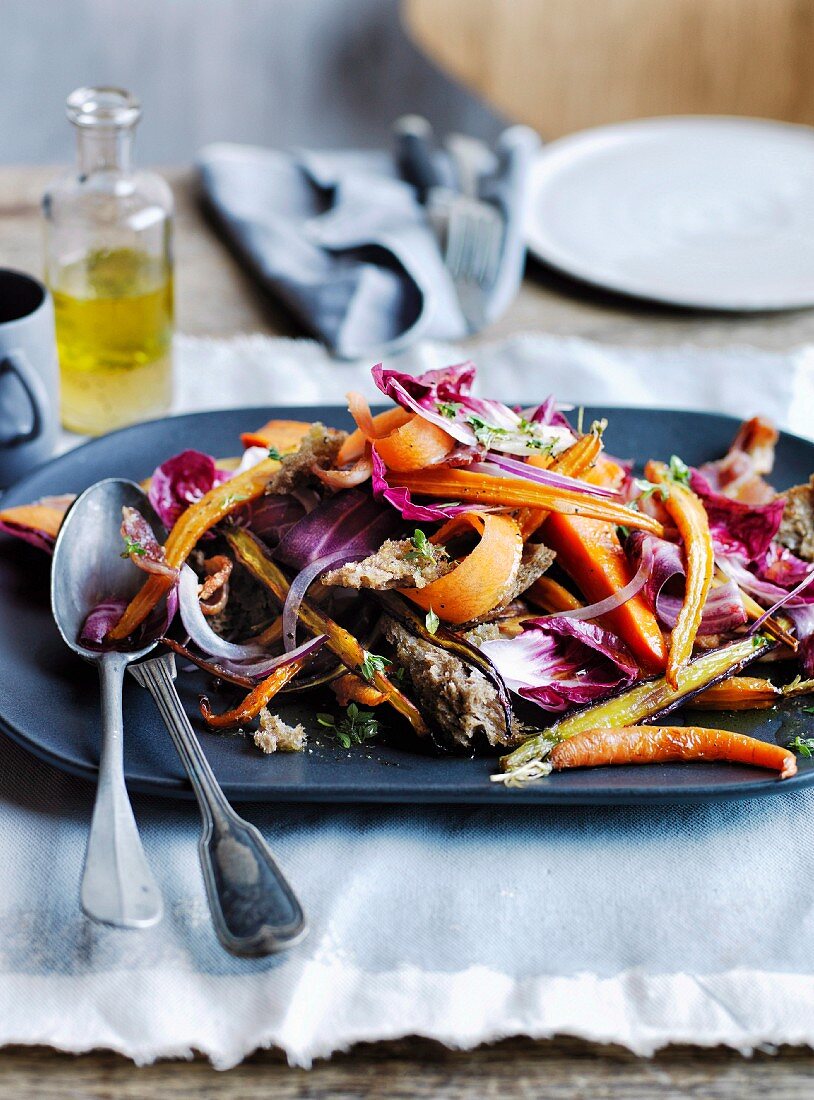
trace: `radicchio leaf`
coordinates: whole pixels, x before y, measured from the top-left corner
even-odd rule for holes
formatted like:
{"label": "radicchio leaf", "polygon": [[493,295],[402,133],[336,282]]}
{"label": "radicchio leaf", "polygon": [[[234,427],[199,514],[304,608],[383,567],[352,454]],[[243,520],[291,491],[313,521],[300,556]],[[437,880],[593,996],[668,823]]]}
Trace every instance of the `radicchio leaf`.
{"label": "radicchio leaf", "polygon": [[733,499],[715,490],[707,478],[698,470],[692,469],[690,473],[690,485],[694,492],[701,498],[708,516],[711,535],[717,552],[725,554],[739,554],[749,561],[757,561],[763,558],[778,532],[784,509],[784,502],[782,497],[764,504],[753,504]]}
{"label": "radicchio leaf", "polygon": [[[674,628],[682,605],[686,572],[679,546],[666,540],[639,532],[633,532],[626,541],[626,549],[636,563],[645,563],[648,568],[645,593],[659,620],[665,627]],[[748,621],[736,583],[731,582],[711,589],[707,597],[698,633],[703,635],[728,633]],[[673,591],[667,589],[672,583]]]}
{"label": "radicchio leaf", "polygon": [[374,497],[378,500],[384,500],[400,512],[403,519],[409,521],[434,523],[443,522],[462,512],[484,509],[476,505],[439,505],[433,504],[423,505],[413,502],[410,491],[403,487],[391,487],[387,480],[387,472],[385,464],[372,445],[371,452],[373,466],[372,483]]}
{"label": "radicchio leaf", "polygon": [[470,361],[438,370],[432,370],[416,376],[393,370],[385,370],[380,363],[372,371],[373,379],[381,391],[404,408],[411,410],[441,428],[466,447],[482,446],[510,454],[538,453],[543,450],[558,454],[574,442],[574,436],[567,424],[526,420],[502,402],[472,397],[470,391],[475,375],[475,367]]}
{"label": "radicchio leaf", "polygon": [[157,540],[150,525],[138,510],[128,506],[123,506],[122,513],[121,535],[125,542],[124,556],[129,556],[132,562],[145,572],[169,577],[174,582],[178,580],[179,570],[167,564],[164,548]]}
{"label": "radicchio leaf", "polygon": [[232,476],[229,472],[218,469],[213,457],[195,450],[185,450],[165,461],[153,473],[148,493],[149,501],[164,525],[169,530],[185,510],[213,488],[227,480]]}
{"label": "radicchio leaf", "polygon": [[480,647],[495,666],[511,690],[551,712],[561,712],[572,706],[596,701],[633,682],[639,674],[638,666],[623,642],[613,633],[595,624],[557,616],[528,620],[523,631],[517,637],[484,642]]}
{"label": "radicchio leaf", "polygon": [[374,552],[401,527],[397,516],[368,493],[357,489],[341,491],[326,499],[291,527],[276,549],[275,558],[301,571],[316,560],[344,552],[348,555],[346,560],[358,555],[365,556]]}
{"label": "radicchio leaf", "polygon": [[166,599],[157,606],[135,633],[122,642],[110,643],[105,641],[110,630],[117,624],[125,610],[129,601],[122,599],[111,599],[102,601],[89,612],[81,628],[78,639],[79,644],[86,648],[98,651],[127,650],[139,649],[160,638],[166,633],[178,609],[178,597],[176,587],[169,591]]}

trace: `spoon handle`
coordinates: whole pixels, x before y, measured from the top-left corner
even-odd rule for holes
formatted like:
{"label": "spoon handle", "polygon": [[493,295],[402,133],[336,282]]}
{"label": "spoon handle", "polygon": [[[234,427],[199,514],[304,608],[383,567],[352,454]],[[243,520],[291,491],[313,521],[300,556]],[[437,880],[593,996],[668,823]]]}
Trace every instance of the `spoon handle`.
{"label": "spoon handle", "polygon": [[123,928],[147,927],[159,921],[164,910],[161,895],[147,863],[125,785],[123,763],[122,685],[126,658],[112,652],[103,656],[99,663],[102,718],[102,738],[97,789],[81,885],[81,905],[86,915],[99,922]]}
{"label": "spoon handle", "polygon": [[215,930],[222,945],[233,954],[241,956],[265,956],[292,946],[303,937],[307,929],[303,911],[292,889],[275,862],[260,832],[237,815],[228,802],[215,777],[186,714],[173,682],[174,664],[172,655],[165,655],[130,666],[130,672],[153,696],[189,777],[199,804],[203,825],[199,851],[207,893]]}

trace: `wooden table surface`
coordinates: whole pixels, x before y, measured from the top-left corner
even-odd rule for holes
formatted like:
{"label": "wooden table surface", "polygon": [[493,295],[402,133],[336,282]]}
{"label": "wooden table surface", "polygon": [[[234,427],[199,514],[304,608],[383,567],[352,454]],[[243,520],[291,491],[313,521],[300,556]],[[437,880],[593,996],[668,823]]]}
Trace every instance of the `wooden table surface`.
{"label": "wooden table surface", "polygon": [[[814,1096],[814,1054],[793,1047],[747,1059],[724,1049],[670,1048],[651,1060],[638,1059],[623,1050],[560,1037],[546,1042],[515,1039],[467,1053],[448,1051],[434,1043],[418,1039],[359,1047],[307,1072],[289,1069],[279,1054],[263,1051],[228,1073],[217,1073],[205,1062],[167,1062],[143,1069],[107,1052],[74,1057],[39,1048],[11,1048],[0,1054],[0,1100],[147,1100],[206,1100],[215,1096],[229,1100],[325,1098],[332,1100],[391,1097],[461,1100],[465,1098],[578,1097],[626,1100],[697,1097],[713,1100],[771,1094],[777,1100]],[[814,311],[747,317],[710,316],[640,305],[579,287],[532,265],[520,295],[506,316],[470,344],[475,358],[478,342],[530,330],[573,335],[621,344],[700,343],[710,346],[738,343],[781,349],[814,340]],[[179,331],[221,337],[248,332],[297,335],[297,330],[250,282],[198,215],[190,171],[168,171],[178,204],[176,247]],[[53,172],[28,168],[0,168],[0,265],[41,273],[41,228],[38,205],[40,194]]]}

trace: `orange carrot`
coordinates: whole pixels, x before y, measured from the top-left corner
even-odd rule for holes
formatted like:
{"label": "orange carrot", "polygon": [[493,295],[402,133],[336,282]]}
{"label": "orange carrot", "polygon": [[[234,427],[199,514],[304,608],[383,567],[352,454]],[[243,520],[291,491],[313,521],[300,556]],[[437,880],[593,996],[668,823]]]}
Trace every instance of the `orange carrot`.
{"label": "orange carrot", "polygon": [[[554,472],[573,477],[581,477],[599,457],[602,445],[600,432],[592,431],[582,437],[555,459],[545,455],[530,455],[527,459],[527,464],[540,468],[549,468]],[[548,511],[536,509],[524,509],[518,517],[524,540],[529,538],[542,524],[548,516]]]}
{"label": "orange carrot", "polygon": [[[543,526],[543,540],[557,553],[557,562],[573,580],[589,603],[599,602],[613,595],[632,580],[633,571],[613,525],[579,517],[552,514]],[[667,660],[667,651],[662,632],[654,613],[641,592],[602,617],[602,624],[621,637],[645,671],[652,673],[664,672]],[[616,478],[619,468],[614,462],[603,466],[595,466],[584,478],[596,484],[604,484],[607,477]]]}
{"label": "orange carrot", "polygon": [[402,589],[401,593],[426,611],[431,609],[445,622],[460,624],[482,616],[506,599],[517,577],[522,555],[523,543],[517,522],[508,515],[463,513],[453,521],[456,527],[463,522],[482,532],[480,543],[452,571],[422,589]]}
{"label": "orange carrot", "polygon": [[350,702],[355,702],[364,706],[377,706],[387,701],[387,696],[372,684],[366,682],[360,677],[353,673],[346,673],[331,683],[331,689],[336,696],[340,706],[346,707]]}
{"label": "orange carrot", "polygon": [[701,501],[689,487],[669,478],[667,468],[661,463],[650,461],[644,471],[650,481],[669,486],[663,505],[676,524],[683,543],[686,566],[686,580],[685,595],[671,638],[666,674],[667,682],[676,688],[678,674],[691,658],[705,603],[711,586],[714,567],[714,551],[706,512]]}
{"label": "orange carrot", "polygon": [[455,447],[455,440],[438,426],[414,414],[410,420],[376,441],[376,451],[389,469],[399,472],[422,469],[440,463]]}
{"label": "orange carrot", "polygon": [[287,420],[278,420],[274,419],[269,421],[256,431],[243,433],[240,438],[244,448],[255,446],[273,447],[281,454],[296,451],[304,438],[313,426],[311,423]]}
{"label": "orange carrot", "polygon": [[[215,487],[183,512],[171,530],[165,544],[165,559],[172,568],[180,568],[201,537],[213,526],[237,508],[263,495],[270,477],[280,468],[279,461],[269,458]],[[147,580],[125,610],[123,616],[107,635],[112,642],[129,636],[146,618],[167,592],[172,583],[171,578],[157,574],[150,574]]]}
{"label": "orange carrot", "polygon": [[40,532],[52,539],[56,538],[67,510],[75,498],[72,494],[63,496],[45,498],[29,505],[17,506],[0,511],[0,524],[4,523],[13,529],[36,531]]}
{"label": "orange carrot", "polygon": [[586,766],[642,764],[692,760],[723,761],[747,764],[778,771],[782,780],[797,773],[796,759],[793,753],[783,747],[729,731],[697,727],[681,727],[633,726],[616,728],[598,728],[585,731],[555,745],[549,759],[554,770]]}
{"label": "orange carrot", "polygon": [[365,442],[375,443],[379,455],[388,467],[396,471],[416,470],[441,462],[455,446],[455,440],[440,427],[415,414],[399,408],[373,417],[365,397],[355,391],[347,394],[349,410],[357,424],[357,430],[346,440],[337,457],[337,466],[353,460]]}
{"label": "orange carrot", "polygon": [[357,423],[357,429],[346,438],[337,455],[336,462],[339,467],[359,458],[364,452],[367,444],[371,439],[376,440],[407,423],[414,414],[398,406],[372,417],[365,399],[354,393],[348,393],[349,409]]}
{"label": "orange carrot", "polygon": [[688,709],[711,710],[730,710],[737,711],[770,708],[783,698],[784,692],[766,679],[750,676],[734,676],[710,687],[688,701],[685,705]]}
{"label": "orange carrot", "polygon": [[406,488],[419,495],[448,500],[464,500],[477,503],[515,508],[529,507],[546,509],[553,512],[603,520],[660,535],[664,534],[662,525],[650,516],[632,510],[614,501],[589,495],[576,490],[555,488],[518,478],[500,477],[473,472],[469,470],[442,467],[412,472],[394,473],[390,480],[393,485]]}
{"label": "orange carrot", "polygon": [[220,714],[213,714],[206,697],[202,697],[200,701],[201,712],[208,726],[214,729],[220,729],[232,727],[247,723],[257,716],[262,708],[298,673],[310,657],[305,656],[275,669],[272,673],[252,690],[238,706]]}

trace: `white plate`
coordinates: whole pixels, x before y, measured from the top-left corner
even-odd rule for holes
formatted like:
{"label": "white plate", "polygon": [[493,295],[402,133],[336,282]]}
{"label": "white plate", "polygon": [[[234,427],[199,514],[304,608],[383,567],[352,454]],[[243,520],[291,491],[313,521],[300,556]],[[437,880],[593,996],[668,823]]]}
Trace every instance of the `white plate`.
{"label": "white plate", "polygon": [[779,310],[814,306],[814,129],[762,120],[715,117],[674,117],[643,120],[599,128],[563,138],[544,148],[532,168],[527,234],[529,249],[541,260],[590,283],[627,294],[688,307],[721,310]]}

